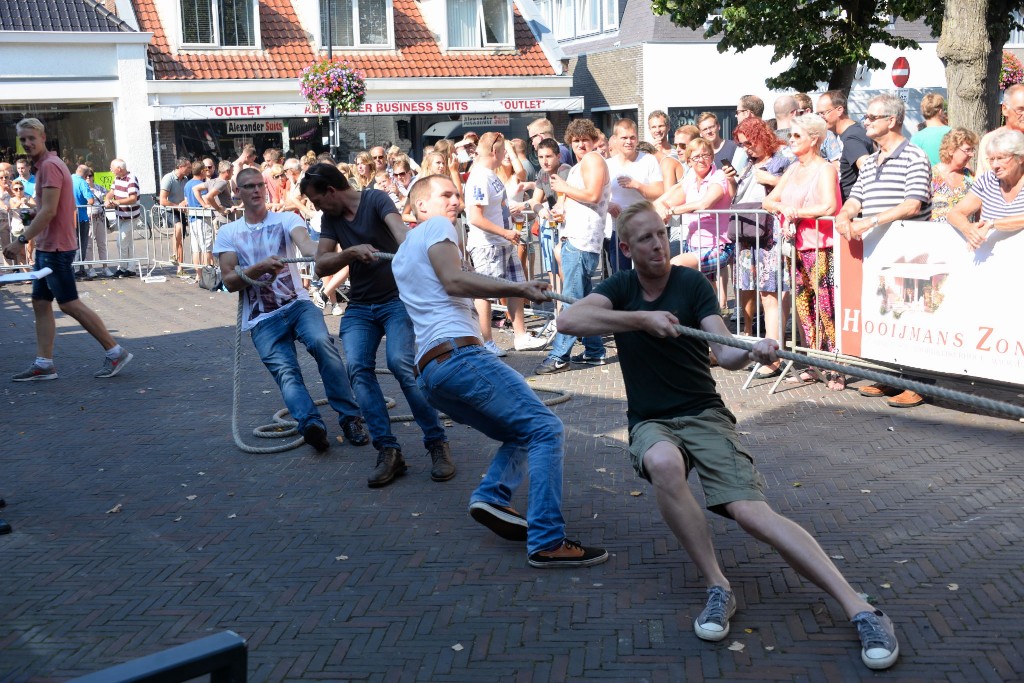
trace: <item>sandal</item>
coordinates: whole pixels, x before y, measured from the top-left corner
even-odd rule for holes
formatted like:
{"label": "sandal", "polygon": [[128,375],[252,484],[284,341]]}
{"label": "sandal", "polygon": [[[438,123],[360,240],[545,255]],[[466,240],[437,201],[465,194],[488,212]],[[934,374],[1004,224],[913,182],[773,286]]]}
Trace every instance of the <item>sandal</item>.
{"label": "sandal", "polygon": [[807,368],[799,373],[799,375],[792,375],[786,379],[786,383],[797,384],[806,384],[820,381],[818,374],[811,368]]}
{"label": "sandal", "polygon": [[846,386],[846,380],[845,375],[838,373],[829,373],[828,375],[827,388],[831,391],[836,391],[836,392],[845,390]]}

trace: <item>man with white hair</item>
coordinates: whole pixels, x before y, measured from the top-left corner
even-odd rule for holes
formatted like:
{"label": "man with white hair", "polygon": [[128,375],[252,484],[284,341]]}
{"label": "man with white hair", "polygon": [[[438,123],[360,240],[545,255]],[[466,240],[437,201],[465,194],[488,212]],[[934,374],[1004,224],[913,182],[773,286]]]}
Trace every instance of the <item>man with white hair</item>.
{"label": "man with white hair", "polygon": [[45,127],[37,118],[25,118],[16,125],[17,139],[36,167],[36,214],[21,235],[4,249],[5,256],[18,262],[24,262],[27,241],[34,240],[35,269],[51,268],[52,274],[32,282],[32,305],[35,318],[37,357],[28,369],[13,376],[11,380],[21,382],[58,379],[53,359],[56,331],[56,323],[52,305],[55,299],[61,311],[75,319],[105,350],[104,366],[94,376],[98,378],[114,378],[132,359],[133,355],[120,346],[109,333],[100,317],[79,299],[72,267],[77,253],[76,214],[73,184],[70,172],[57,154],[47,150]]}
{"label": "man with white hair", "polygon": [[[870,100],[864,124],[868,137],[876,143],[878,151],[866,159],[861,168],[857,181],[836,217],[835,229],[846,240],[877,240],[881,230],[894,221],[908,219],[928,220],[931,213],[931,165],[925,152],[908,141],[902,134],[906,105],[899,98],[889,95],[880,95]],[[868,397],[889,397],[888,404],[893,407],[907,408],[921,405],[924,401],[920,395],[910,390],[901,391],[887,385],[875,384],[860,389],[859,394]]]}
{"label": "man with white hair", "polygon": [[980,142],[977,157],[977,177],[990,169],[988,161],[987,148],[995,132],[1009,129],[1024,133],[1024,84],[1015,84],[1006,89],[1004,93],[1001,107],[1003,116],[1006,122],[1004,126],[999,127],[983,136]]}
{"label": "man with white hair", "polygon": [[124,265],[119,265],[114,274],[114,278],[133,277],[138,274],[131,269],[130,261],[134,259],[134,230],[143,226],[142,208],[139,202],[140,191],[137,177],[128,171],[126,163],[123,159],[115,158],[110,165],[110,170],[115,176],[112,187],[106,196],[106,207],[114,209],[117,220],[118,236],[118,258]]}

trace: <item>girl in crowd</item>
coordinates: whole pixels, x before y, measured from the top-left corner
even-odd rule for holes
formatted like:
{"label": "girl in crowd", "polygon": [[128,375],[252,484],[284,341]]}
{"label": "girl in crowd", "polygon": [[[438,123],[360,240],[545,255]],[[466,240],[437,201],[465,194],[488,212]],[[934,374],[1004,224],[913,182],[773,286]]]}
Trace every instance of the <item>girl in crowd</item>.
{"label": "girl in crowd", "polygon": [[364,150],[359,152],[356,156],[355,161],[354,187],[361,191],[369,187],[373,187],[374,179],[374,165],[369,152]]}

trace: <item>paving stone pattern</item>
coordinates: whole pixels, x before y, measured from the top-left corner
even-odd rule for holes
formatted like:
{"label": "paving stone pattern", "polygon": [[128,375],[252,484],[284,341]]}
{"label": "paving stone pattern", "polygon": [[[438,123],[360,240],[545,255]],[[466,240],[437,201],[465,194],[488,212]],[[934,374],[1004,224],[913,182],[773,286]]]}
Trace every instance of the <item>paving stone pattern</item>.
{"label": "paving stone pattern", "polygon": [[[231,367],[235,296],[207,292],[174,279],[161,285],[118,280],[82,284],[83,295],[136,357],[123,375],[107,381],[92,378],[102,361],[98,346],[70,319],[58,316],[57,381],[20,384],[0,380],[6,427],[0,488],[15,533],[0,538],[0,681],[61,681],[230,628],[248,640],[252,681],[907,681],[1008,681],[1024,679],[1024,569],[1022,424],[933,405],[902,412],[856,394],[800,385],[769,397],[766,384],[742,391],[743,373],[715,373],[764,476],[773,505],[813,532],[855,586],[875,597],[897,623],[903,656],[891,671],[874,674],[861,665],[855,630],[830,598],[799,577],[768,547],[747,537],[731,522],[709,515],[721,561],[740,603],[730,637],[718,644],[701,643],[691,630],[705,594],[694,566],[660,520],[651,487],[634,476],[625,455],[624,395],[617,363],[530,380],[534,387],[568,390],[573,398],[555,409],[567,427],[563,506],[570,536],[610,548],[609,563],[580,571],[529,569],[523,548],[489,534],[466,515],[467,500],[496,445],[461,424],[449,428],[459,474],[450,482],[434,484],[415,424],[396,424],[411,471],[388,488],[370,491],[365,484],[376,453],[332,441],[340,431],[330,416],[332,450],[319,457],[308,446],[278,455],[245,455],[231,441]],[[3,373],[23,370],[35,354],[27,286],[1,289]],[[246,433],[282,407],[276,387],[245,339],[243,421]],[[511,352],[507,362],[528,374],[543,354]],[[385,392],[408,410],[392,377],[382,376]],[[308,357],[302,364],[308,379],[317,378]]]}

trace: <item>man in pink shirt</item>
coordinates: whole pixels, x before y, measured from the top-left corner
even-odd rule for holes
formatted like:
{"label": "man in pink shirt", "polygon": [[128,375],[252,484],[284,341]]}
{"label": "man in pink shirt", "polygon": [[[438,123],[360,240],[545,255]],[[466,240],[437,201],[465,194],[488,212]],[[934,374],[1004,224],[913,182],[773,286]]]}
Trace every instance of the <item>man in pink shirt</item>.
{"label": "man in pink shirt", "polygon": [[55,298],[62,312],[73,318],[102,345],[105,351],[104,366],[94,377],[107,378],[117,375],[134,356],[119,345],[109,333],[100,317],[79,300],[72,267],[77,251],[76,224],[76,209],[70,172],[58,155],[47,150],[45,128],[37,118],[25,118],[16,125],[17,138],[36,168],[36,213],[18,240],[6,246],[4,253],[8,258],[24,259],[26,242],[33,240],[35,247],[35,270],[49,268],[54,272],[33,282],[32,303],[36,322],[37,356],[34,363],[26,370],[13,376],[13,381],[35,381],[56,379],[58,375],[53,362],[53,351],[56,333],[56,324],[52,304]]}

